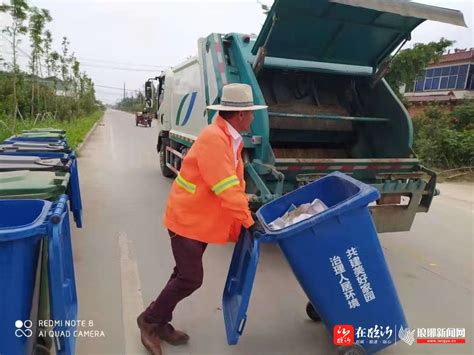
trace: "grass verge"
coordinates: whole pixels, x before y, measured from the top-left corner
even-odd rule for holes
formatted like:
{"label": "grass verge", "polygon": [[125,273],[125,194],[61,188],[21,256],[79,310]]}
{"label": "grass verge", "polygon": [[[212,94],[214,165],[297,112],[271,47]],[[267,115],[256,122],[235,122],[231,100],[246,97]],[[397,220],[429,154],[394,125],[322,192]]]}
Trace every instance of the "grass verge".
{"label": "grass verge", "polygon": [[66,130],[69,145],[74,149],[82,142],[89,131],[98,120],[102,118],[104,111],[97,111],[89,115],[65,121],[63,121],[48,119],[36,122],[36,123],[32,120],[24,120],[18,119],[15,133],[10,127],[14,127],[11,119],[0,118],[0,142],[13,135],[19,133],[23,130],[42,127],[55,128]]}

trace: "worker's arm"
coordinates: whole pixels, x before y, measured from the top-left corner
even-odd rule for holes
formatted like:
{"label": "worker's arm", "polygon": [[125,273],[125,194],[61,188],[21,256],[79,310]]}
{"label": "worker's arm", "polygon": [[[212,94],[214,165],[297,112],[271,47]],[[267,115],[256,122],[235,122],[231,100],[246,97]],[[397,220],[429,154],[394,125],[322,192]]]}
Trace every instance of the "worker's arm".
{"label": "worker's arm", "polygon": [[254,224],[248,205],[248,200],[243,187],[241,185],[236,172],[234,157],[226,153],[229,151],[228,144],[223,138],[214,136],[210,137],[203,136],[194,143],[200,145],[199,149],[198,164],[202,178],[212,191],[221,199],[222,207],[230,211],[234,218],[242,223],[243,226],[247,228]]}

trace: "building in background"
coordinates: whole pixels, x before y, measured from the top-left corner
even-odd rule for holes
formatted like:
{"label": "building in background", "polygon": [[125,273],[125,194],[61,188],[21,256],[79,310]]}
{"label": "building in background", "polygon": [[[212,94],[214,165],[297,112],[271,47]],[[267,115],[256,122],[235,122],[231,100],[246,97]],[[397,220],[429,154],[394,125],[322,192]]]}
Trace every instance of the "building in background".
{"label": "building in background", "polygon": [[404,94],[409,104],[409,111],[412,116],[424,110],[425,106],[431,103],[435,103],[443,105],[450,110],[462,100],[470,99],[474,99],[474,48],[469,49],[455,49],[454,52],[443,55],[438,62],[430,64],[424,71],[422,76],[418,77],[412,87],[406,87]]}

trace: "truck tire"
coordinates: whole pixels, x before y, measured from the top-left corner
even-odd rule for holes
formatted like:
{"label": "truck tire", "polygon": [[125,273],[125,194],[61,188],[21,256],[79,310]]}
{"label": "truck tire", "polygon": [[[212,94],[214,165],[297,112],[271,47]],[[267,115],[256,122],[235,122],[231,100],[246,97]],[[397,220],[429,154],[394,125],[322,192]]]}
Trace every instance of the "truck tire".
{"label": "truck tire", "polygon": [[355,344],[351,346],[342,346],[337,348],[337,351],[338,355],[366,355],[367,353],[364,348],[360,345],[359,344]]}
{"label": "truck tire", "polygon": [[161,146],[159,154],[160,166],[162,174],[165,177],[171,178],[175,176],[174,172],[166,166],[166,160],[165,162],[166,157],[165,150],[166,152],[166,147],[169,146],[169,139],[167,138],[162,138],[161,142]]}

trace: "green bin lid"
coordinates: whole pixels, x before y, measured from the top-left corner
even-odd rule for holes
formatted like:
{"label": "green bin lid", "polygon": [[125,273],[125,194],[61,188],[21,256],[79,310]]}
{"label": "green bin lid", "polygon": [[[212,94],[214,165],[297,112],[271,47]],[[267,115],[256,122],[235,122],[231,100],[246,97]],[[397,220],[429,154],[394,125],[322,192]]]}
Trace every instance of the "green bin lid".
{"label": "green bin lid", "polygon": [[11,144],[0,144],[0,152],[7,152],[5,153],[12,152],[70,152],[70,149],[61,144],[36,142],[35,143],[31,142],[26,142],[18,141],[20,142],[15,142]]}
{"label": "green bin lid", "polygon": [[61,129],[51,128],[31,128],[33,129],[23,130],[22,133],[33,133],[44,132],[53,133],[66,134],[66,131]]}
{"label": "green bin lid", "polygon": [[4,155],[0,155],[0,171],[29,170],[53,170],[60,171],[58,170],[67,171],[68,167],[61,159],[57,158],[42,158],[35,156]]}
{"label": "green bin lid", "polygon": [[65,193],[69,180],[70,174],[65,172],[31,171],[21,170],[23,171],[0,172],[0,199],[33,199],[56,200],[60,195]]}
{"label": "green bin lid", "polygon": [[20,134],[16,137],[31,138],[45,138],[58,139],[63,139],[66,137],[65,134],[60,133],[42,132],[25,132]]}

